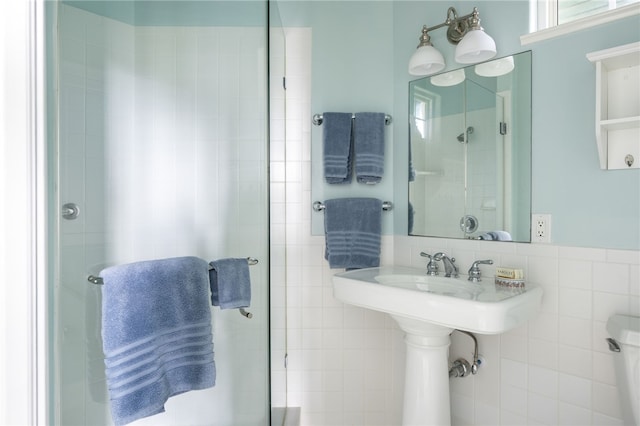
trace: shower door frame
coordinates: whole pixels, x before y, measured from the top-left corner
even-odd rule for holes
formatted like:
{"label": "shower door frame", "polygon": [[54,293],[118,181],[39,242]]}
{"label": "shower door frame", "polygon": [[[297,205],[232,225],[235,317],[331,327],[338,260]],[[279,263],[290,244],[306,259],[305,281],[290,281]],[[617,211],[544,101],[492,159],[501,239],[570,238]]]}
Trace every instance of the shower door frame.
{"label": "shower door frame", "polygon": [[47,281],[47,190],[46,107],[45,0],[32,0],[28,2],[2,2],[0,16],[10,17],[3,27],[0,37],[10,48],[3,52],[3,72],[11,83],[7,86],[0,112],[7,141],[1,161],[7,179],[0,179],[0,197],[6,207],[0,215],[0,220],[3,231],[2,262],[3,266],[1,275],[7,291],[0,300],[0,307],[4,315],[0,320],[2,341],[12,350],[0,353],[0,376],[3,382],[11,384],[11,388],[0,388],[0,421],[9,423],[44,424],[48,423],[48,380]]}

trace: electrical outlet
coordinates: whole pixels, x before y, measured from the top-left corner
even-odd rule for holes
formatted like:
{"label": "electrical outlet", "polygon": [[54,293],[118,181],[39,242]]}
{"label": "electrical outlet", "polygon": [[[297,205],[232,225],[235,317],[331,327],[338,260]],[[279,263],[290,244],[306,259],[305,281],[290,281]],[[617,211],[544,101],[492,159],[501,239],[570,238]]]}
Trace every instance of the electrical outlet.
{"label": "electrical outlet", "polygon": [[531,228],[532,232],[531,241],[537,243],[551,243],[551,214],[533,214],[532,217],[532,223]]}

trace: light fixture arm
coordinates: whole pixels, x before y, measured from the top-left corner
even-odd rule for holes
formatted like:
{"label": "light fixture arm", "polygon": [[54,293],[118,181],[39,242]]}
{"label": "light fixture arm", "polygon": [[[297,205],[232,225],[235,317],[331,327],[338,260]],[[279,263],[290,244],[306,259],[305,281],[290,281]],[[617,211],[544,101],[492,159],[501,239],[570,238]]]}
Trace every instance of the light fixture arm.
{"label": "light fixture arm", "polygon": [[429,30],[425,24],[422,29],[422,31],[421,35],[419,39],[419,43],[417,47],[418,48],[425,46],[432,46],[432,45],[430,41],[430,36],[428,35],[428,31],[432,30],[430,28]]}
{"label": "light fixture arm", "polygon": [[453,7],[449,7],[447,13],[447,17],[445,21],[432,27],[423,26],[419,47],[427,45],[431,45],[428,32],[447,26],[447,38],[450,43],[454,44],[458,44],[460,41],[469,30],[476,29],[481,29],[479,22],[480,22],[479,13],[477,7],[474,7],[473,11],[466,15],[459,17],[455,8]]}
{"label": "light fixture arm", "polygon": [[454,7],[449,7],[445,21],[431,27],[423,25],[417,48],[409,60],[408,72],[412,75],[432,75],[445,69],[446,65],[443,55],[431,43],[429,32],[440,28],[447,27],[447,40],[452,44],[456,45],[455,54],[455,61],[462,64],[483,62],[495,56],[497,52],[494,40],[481,29],[478,9],[474,7],[472,13],[459,17]]}

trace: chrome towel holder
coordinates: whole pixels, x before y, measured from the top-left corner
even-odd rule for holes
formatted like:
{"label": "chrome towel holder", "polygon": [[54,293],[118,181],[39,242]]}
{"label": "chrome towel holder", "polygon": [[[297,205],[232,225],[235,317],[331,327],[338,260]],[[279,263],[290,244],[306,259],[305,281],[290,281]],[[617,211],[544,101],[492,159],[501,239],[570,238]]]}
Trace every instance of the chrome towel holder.
{"label": "chrome towel holder", "polygon": [[[103,279],[98,276],[90,275],[86,278],[90,283],[98,285],[104,285]],[[239,313],[248,319],[252,319],[253,315],[252,313],[247,311],[243,308],[239,308]],[[248,264],[251,266],[255,265],[259,263],[258,259],[250,257],[247,257]],[[209,270],[213,269],[210,266]]]}
{"label": "chrome towel holder", "polygon": [[[313,204],[313,210],[317,212],[323,211],[326,207],[325,204],[319,201],[315,201]],[[382,204],[382,210],[384,211],[388,211],[392,210],[392,206],[393,206],[392,202],[388,201],[384,201]]]}
{"label": "chrome towel holder", "polygon": [[[98,276],[90,275],[86,278],[90,283],[98,285],[104,285],[104,282],[102,278]],[[247,260],[249,265],[252,266],[258,264],[258,259],[250,257],[248,257]],[[213,269],[210,266],[209,270]]]}
{"label": "chrome towel holder", "polygon": [[[321,114],[314,114],[312,118],[312,123],[317,126],[318,126],[322,125],[323,121],[323,115]],[[385,125],[390,125],[392,122],[392,117],[389,115],[385,115]],[[355,114],[352,114],[352,119],[355,119]]]}

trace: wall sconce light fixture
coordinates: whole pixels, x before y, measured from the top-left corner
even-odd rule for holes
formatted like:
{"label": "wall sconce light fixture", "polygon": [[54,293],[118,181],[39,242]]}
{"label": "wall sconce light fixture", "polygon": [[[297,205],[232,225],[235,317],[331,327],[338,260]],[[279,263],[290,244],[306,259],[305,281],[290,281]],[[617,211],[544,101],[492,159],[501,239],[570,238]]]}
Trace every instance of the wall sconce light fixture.
{"label": "wall sconce light fixture", "polygon": [[480,24],[478,9],[474,7],[473,12],[459,18],[454,7],[449,7],[446,20],[442,23],[432,27],[423,26],[419,45],[409,61],[409,74],[422,76],[434,74],[445,68],[445,62],[441,53],[433,47],[428,32],[447,26],[447,38],[449,42],[456,45],[455,58],[456,62],[463,64],[471,64],[485,61],[494,57],[497,52],[495,42],[490,36],[486,34]]}

